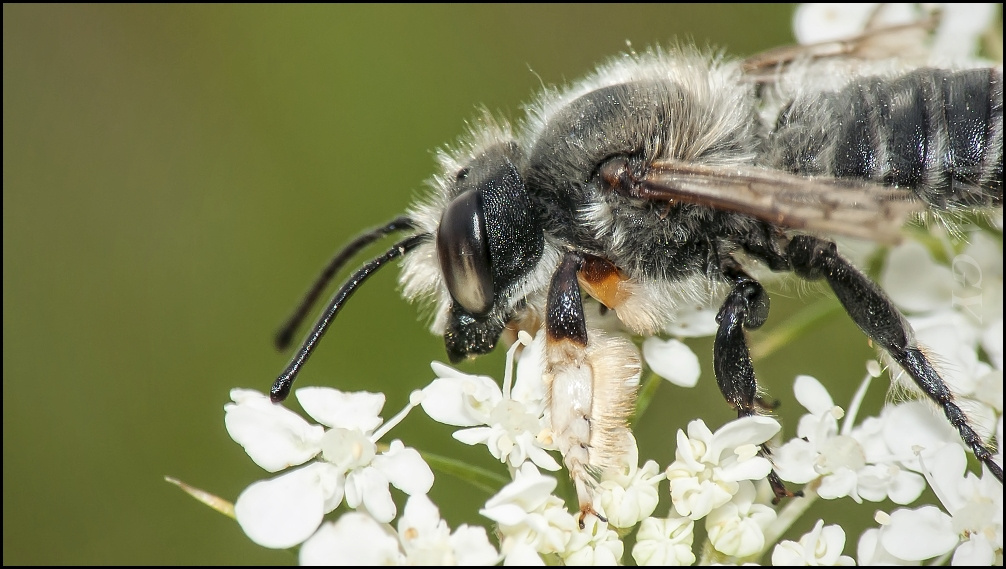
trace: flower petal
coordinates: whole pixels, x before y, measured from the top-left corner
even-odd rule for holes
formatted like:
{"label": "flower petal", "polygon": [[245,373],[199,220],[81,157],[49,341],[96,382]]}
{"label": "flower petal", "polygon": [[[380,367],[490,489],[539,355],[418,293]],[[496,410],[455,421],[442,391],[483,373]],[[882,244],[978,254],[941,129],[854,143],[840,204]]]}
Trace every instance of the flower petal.
{"label": "flower petal", "polygon": [[469,427],[486,423],[490,411],[503,398],[499,386],[490,378],[482,376],[465,376],[463,377],[442,377],[435,380],[422,390],[425,395],[421,405],[425,412],[434,420],[441,423],[454,426]]}
{"label": "flower petal", "polygon": [[378,523],[368,515],[358,512],[346,512],[335,523],[329,522],[324,523],[313,536],[304,543],[300,550],[299,561],[301,565],[338,566],[364,566],[397,565],[401,564],[402,556],[396,536],[385,526]]}
{"label": "flower petal", "polygon": [[292,547],[309,538],[319,526],[325,513],[326,494],[322,479],[339,475],[329,465],[322,463],[314,463],[271,479],[254,483],[242,492],[235,503],[236,519],[247,535],[255,542],[265,547],[280,549]]}
{"label": "flower petal", "polygon": [[971,489],[966,487],[962,484],[967,468],[967,459],[963,447],[957,444],[946,444],[931,455],[921,459],[922,466],[929,475],[930,484],[936,492],[939,499],[947,511],[955,512],[966,506],[968,498],[964,493]]}
{"label": "flower petal", "polygon": [[933,506],[924,506],[914,510],[900,509],[892,513],[890,522],[881,531],[881,543],[886,550],[897,557],[910,561],[919,561],[941,555],[952,550],[959,543],[959,535],[954,531],[950,516]]}
{"label": "flower petal", "polygon": [[910,312],[927,312],[951,307],[952,286],[955,281],[949,267],[937,264],[923,244],[913,240],[907,240],[891,251],[886,260],[879,282],[898,306]]}
{"label": "flower petal", "polygon": [[318,454],[324,430],[321,426],[308,424],[302,417],[280,405],[274,404],[263,394],[249,390],[233,390],[231,395],[236,402],[225,405],[225,426],[230,436],[242,446],[256,464],[270,472],[276,472],[290,466],[301,464]]}
{"label": "flower petal", "polygon": [[516,366],[514,385],[511,392],[511,398],[526,403],[542,401],[546,398],[546,390],[543,380],[544,358],[544,332],[539,332],[530,345],[524,347]]}
{"label": "flower petal", "polygon": [[358,392],[343,392],[336,389],[323,387],[304,387],[296,390],[295,394],[299,403],[309,415],[320,423],[333,428],[355,429],[370,433],[383,422],[379,415],[385,402],[384,393]]}
{"label": "flower petal", "polygon": [[527,446],[528,457],[534,464],[543,469],[550,471],[557,471],[561,469],[561,465],[547,452],[542,448],[535,446]]}
{"label": "flower petal", "polygon": [[471,428],[463,429],[456,431],[452,434],[453,438],[465,444],[472,445],[486,443],[493,434],[493,429],[489,427],[473,427]]}
{"label": "flower petal", "polygon": [[861,34],[874,4],[805,3],[798,5],[793,18],[793,27],[794,33],[799,43],[806,44],[849,38]]}
{"label": "flower petal", "polygon": [[718,329],[716,318],[718,310],[714,308],[699,306],[687,305],[678,309],[664,331],[669,334],[676,337],[702,337],[714,335]]}
{"label": "flower petal", "polygon": [[642,346],[643,357],[653,372],[676,385],[684,387],[695,387],[701,372],[698,358],[688,346],[676,339],[662,340],[656,337],[650,337],[645,339]]}
{"label": "flower petal", "polygon": [[545,566],[544,561],[532,545],[527,543],[514,541],[510,545],[503,563],[504,566]]}
{"label": "flower petal", "polygon": [[516,472],[514,481],[506,485],[495,495],[488,500],[480,513],[484,516],[503,524],[518,522],[530,512],[543,505],[557,485],[557,481],[554,477],[541,475],[533,463],[525,462]]}
{"label": "flower petal", "polygon": [[781,425],[774,418],[762,416],[746,416],[725,424],[716,431],[709,446],[708,457],[712,457],[713,461],[727,453],[733,454],[734,449],[748,445],[760,445],[768,440],[781,430]]}
{"label": "flower petal", "polygon": [[394,519],[397,509],[392,499],[388,485],[388,481],[385,475],[374,466],[355,470],[347,475],[346,482],[346,503],[351,507],[363,509],[379,522],[386,523]]}
{"label": "flower petal", "polygon": [[818,489],[819,496],[827,500],[835,499],[847,496],[852,496],[857,503],[861,503],[861,498],[856,494],[858,477],[855,472],[847,468],[843,467],[836,471],[824,476]]}
{"label": "flower petal", "polygon": [[773,462],[776,472],[783,480],[799,484],[804,484],[820,476],[814,469],[814,460],[817,455],[817,450],[811,442],[800,438],[795,438],[773,451]]}
{"label": "flower petal", "polygon": [[441,521],[440,513],[436,505],[424,494],[417,494],[409,497],[407,501],[402,515],[398,521],[398,530],[403,539],[407,539],[408,535],[421,535],[434,532],[437,528]]}
{"label": "flower petal", "polygon": [[768,459],[759,456],[755,456],[744,460],[741,460],[727,464],[718,469],[718,475],[721,480],[728,482],[735,482],[743,480],[758,480],[767,477],[772,470],[772,464]]}
{"label": "flower petal", "polygon": [[936,415],[929,403],[918,401],[909,401],[897,405],[886,407],[882,413],[883,424],[882,436],[888,447],[899,457],[914,457],[920,449],[936,450],[946,444],[960,441],[959,436],[947,420]]}
{"label": "flower petal", "polygon": [[914,502],[926,488],[926,483],[924,478],[919,474],[905,470],[899,469],[899,473],[895,474],[888,488],[888,496],[895,504],[904,505]]}
{"label": "flower petal", "polygon": [[995,551],[993,545],[986,539],[980,536],[972,536],[972,538],[962,544],[955,550],[952,561],[952,566],[991,566],[995,564]]}
{"label": "flower petal", "polygon": [[816,378],[806,375],[799,375],[794,382],[794,394],[799,403],[812,414],[818,416],[822,415],[831,411],[834,406],[833,400],[827,390]]}
{"label": "flower petal", "polygon": [[410,447],[405,447],[398,439],[391,442],[389,451],[375,457],[372,463],[374,467],[380,470],[395,487],[410,495],[425,494],[430,490],[434,481],[434,474],[419,452]]}
{"label": "flower petal", "polygon": [[458,566],[473,566],[477,565],[484,566],[496,565],[500,559],[499,554],[489,541],[485,528],[478,526],[460,525],[449,539],[449,543],[455,555],[455,560]]}
{"label": "flower petal", "polygon": [[1003,353],[1004,349],[1003,332],[1003,319],[1001,316],[985,330],[981,340],[982,346],[995,368],[1001,371],[1003,370]]}

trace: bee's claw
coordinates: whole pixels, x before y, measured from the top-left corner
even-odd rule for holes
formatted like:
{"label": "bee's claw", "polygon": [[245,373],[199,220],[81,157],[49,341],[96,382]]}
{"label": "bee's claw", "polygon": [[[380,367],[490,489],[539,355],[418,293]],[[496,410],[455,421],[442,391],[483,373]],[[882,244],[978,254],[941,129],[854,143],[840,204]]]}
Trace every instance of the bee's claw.
{"label": "bee's claw", "polygon": [[578,520],[578,525],[581,530],[585,529],[585,519],[587,515],[592,515],[602,522],[607,523],[607,518],[598,513],[591,505],[586,505],[580,507],[580,514]]}

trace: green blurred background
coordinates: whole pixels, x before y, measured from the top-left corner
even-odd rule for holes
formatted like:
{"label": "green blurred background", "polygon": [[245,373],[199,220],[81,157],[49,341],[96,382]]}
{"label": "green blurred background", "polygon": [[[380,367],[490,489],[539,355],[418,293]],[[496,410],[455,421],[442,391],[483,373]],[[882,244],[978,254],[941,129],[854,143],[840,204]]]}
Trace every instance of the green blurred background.
{"label": "green blurred background", "polygon": [[[231,564],[294,563],[295,555],[263,549],[245,538],[236,523],[195,502],[162,480],[168,474],[231,500],[248,484],[266,476],[225,433],[222,408],[233,386],[267,389],[288,358],[271,348],[271,335],[332,253],[351,237],[402,212],[434,168],[433,149],[456,139],[479,104],[512,118],[540,86],[578,78],[599,61],[625,49],[690,38],[740,56],[791,41],[789,5],[390,6],[39,6],[4,4],[3,254],[3,564]],[[396,290],[397,269],[381,272],[353,298],[299,379],[299,384],[385,391],[387,418],[407,402],[408,391],[430,382],[429,361],[444,358],[442,340],[431,335]],[[838,404],[846,404],[872,351],[847,319],[838,318],[757,364],[770,394],[781,399],[790,436],[800,411],[790,389],[796,373],[813,373],[830,386]],[[668,464],[674,430],[700,415],[714,428],[733,416],[711,381],[708,341],[696,341],[705,374],[695,390],[663,386],[638,432],[643,455]],[[503,472],[482,448],[470,449],[449,438],[451,430],[416,413],[392,434],[419,448],[461,458]],[[450,524],[483,523],[476,509],[488,496],[442,474],[430,492]],[[822,294],[774,296],[773,323]],[[501,377],[504,354],[500,351],[461,368]],[[858,517],[867,524],[874,509],[861,507]],[[810,518],[797,526],[801,534],[814,524]]]}

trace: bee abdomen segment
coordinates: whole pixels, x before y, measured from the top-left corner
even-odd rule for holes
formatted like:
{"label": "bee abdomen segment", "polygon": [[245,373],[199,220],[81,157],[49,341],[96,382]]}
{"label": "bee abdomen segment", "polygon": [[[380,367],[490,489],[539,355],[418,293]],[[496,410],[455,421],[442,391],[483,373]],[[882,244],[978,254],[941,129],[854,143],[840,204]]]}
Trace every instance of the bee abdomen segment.
{"label": "bee abdomen segment", "polygon": [[895,78],[870,77],[858,78],[837,91],[805,95],[794,100],[779,117],[775,130],[769,138],[767,151],[776,166],[801,174],[859,178],[912,190],[925,202],[937,208],[974,207],[1002,205],[1002,72],[997,69],[948,70],[927,68],[913,71]]}

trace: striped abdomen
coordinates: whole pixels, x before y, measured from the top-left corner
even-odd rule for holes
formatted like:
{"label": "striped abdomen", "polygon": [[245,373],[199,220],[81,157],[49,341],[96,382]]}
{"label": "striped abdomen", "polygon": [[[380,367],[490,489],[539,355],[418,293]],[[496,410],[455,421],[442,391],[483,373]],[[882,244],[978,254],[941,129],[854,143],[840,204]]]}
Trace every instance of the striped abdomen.
{"label": "striped abdomen", "polygon": [[938,208],[975,207],[1002,205],[1003,83],[1001,69],[977,69],[958,71],[926,68],[916,70],[896,78],[860,77],[838,91],[801,96],[793,101],[779,116],[775,130],[767,137],[766,155],[772,166],[803,174],[862,178],[915,191],[921,199]]}

